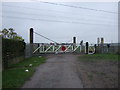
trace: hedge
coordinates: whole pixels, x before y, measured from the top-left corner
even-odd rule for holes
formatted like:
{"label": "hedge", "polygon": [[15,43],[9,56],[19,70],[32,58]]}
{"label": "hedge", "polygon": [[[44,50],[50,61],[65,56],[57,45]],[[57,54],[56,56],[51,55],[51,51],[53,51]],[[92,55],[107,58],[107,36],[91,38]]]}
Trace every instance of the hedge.
{"label": "hedge", "polygon": [[2,60],[4,68],[8,68],[8,63],[9,65],[8,60],[11,60],[16,57],[23,56],[24,56],[25,46],[25,42],[11,39],[4,39],[3,37],[2,42],[2,58],[3,62]]}

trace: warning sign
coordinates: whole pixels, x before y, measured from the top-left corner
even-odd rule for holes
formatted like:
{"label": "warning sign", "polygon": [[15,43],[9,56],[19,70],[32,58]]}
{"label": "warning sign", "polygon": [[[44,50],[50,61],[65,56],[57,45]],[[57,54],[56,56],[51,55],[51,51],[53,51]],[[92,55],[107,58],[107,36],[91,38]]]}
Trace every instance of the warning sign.
{"label": "warning sign", "polygon": [[62,51],[65,51],[66,49],[65,45],[64,47],[63,45],[61,48]]}

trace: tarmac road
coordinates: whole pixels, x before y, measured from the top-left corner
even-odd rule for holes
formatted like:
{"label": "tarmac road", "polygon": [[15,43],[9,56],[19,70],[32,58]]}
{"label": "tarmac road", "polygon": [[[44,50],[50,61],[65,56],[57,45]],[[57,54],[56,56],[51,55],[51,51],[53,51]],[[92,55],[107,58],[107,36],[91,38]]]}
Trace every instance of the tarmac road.
{"label": "tarmac road", "polygon": [[77,62],[77,55],[67,54],[58,54],[56,55],[52,55],[48,56],[48,60],[43,64],[39,66],[36,70],[36,71],[32,77],[27,81],[26,82],[23,86],[22,88],[83,88],[83,85],[79,75],[78,76],[76,64]]}

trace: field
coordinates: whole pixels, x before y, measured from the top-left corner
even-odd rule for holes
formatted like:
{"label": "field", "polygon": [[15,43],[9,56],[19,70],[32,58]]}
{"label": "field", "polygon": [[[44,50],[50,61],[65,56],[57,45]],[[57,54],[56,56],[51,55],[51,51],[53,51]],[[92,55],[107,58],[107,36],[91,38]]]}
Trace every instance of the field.
{"label": "field", "polygon": [[118,55],[112,54],[95,54],[91,55],[83,55],[79,56],[78,65],[77,63],[78,70],[78,74],[79,72],[80,77],[82,80],[84,87],[85,88],[117,88],[118,86]]}

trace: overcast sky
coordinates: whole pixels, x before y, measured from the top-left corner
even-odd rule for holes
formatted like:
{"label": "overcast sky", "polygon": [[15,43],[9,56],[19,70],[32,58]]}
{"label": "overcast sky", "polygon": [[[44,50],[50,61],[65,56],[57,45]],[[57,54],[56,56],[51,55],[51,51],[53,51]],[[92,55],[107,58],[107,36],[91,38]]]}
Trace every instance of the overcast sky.
{"label": "overcast sky", "polygon": [[[79,43],[82,39],[85,43],[87,41],[90,43],[96,43],[98,37],[104,37],[105,41],[106,42],[110,43],[111,42],[115,42],[115,44],[118,40],[118,14],[116,14],[118,11],[118,3],[116,2],[68,2],[64,3],[54,2],[52,3],[56,3],[58,4],[57,5],[46,3],[40,2],[8,2],[4,2],[2,5],[2,25],[2,29],[5,28],[14,28],[17,33],[25,39],[25,42],[29,43],[29,30],[31,27],[34,28],[34,31],[47,37],[59,43],[64,42],[72,42],[72,37],[76,36],[77,38],[77,42]],[[34,34],[34,42],[38,43],[45,42],[51,42],[39,36]],[[63,4],[68,5],[79,7],[86,7],[84,8],[77,8],[60,5],[58,5],[59,4]],[[117,12],[116,13],[112,13],[100,11],[101,10],[113,12]],[[85,9],[86,8],[93,9],[100,10],[98,11]]]}

